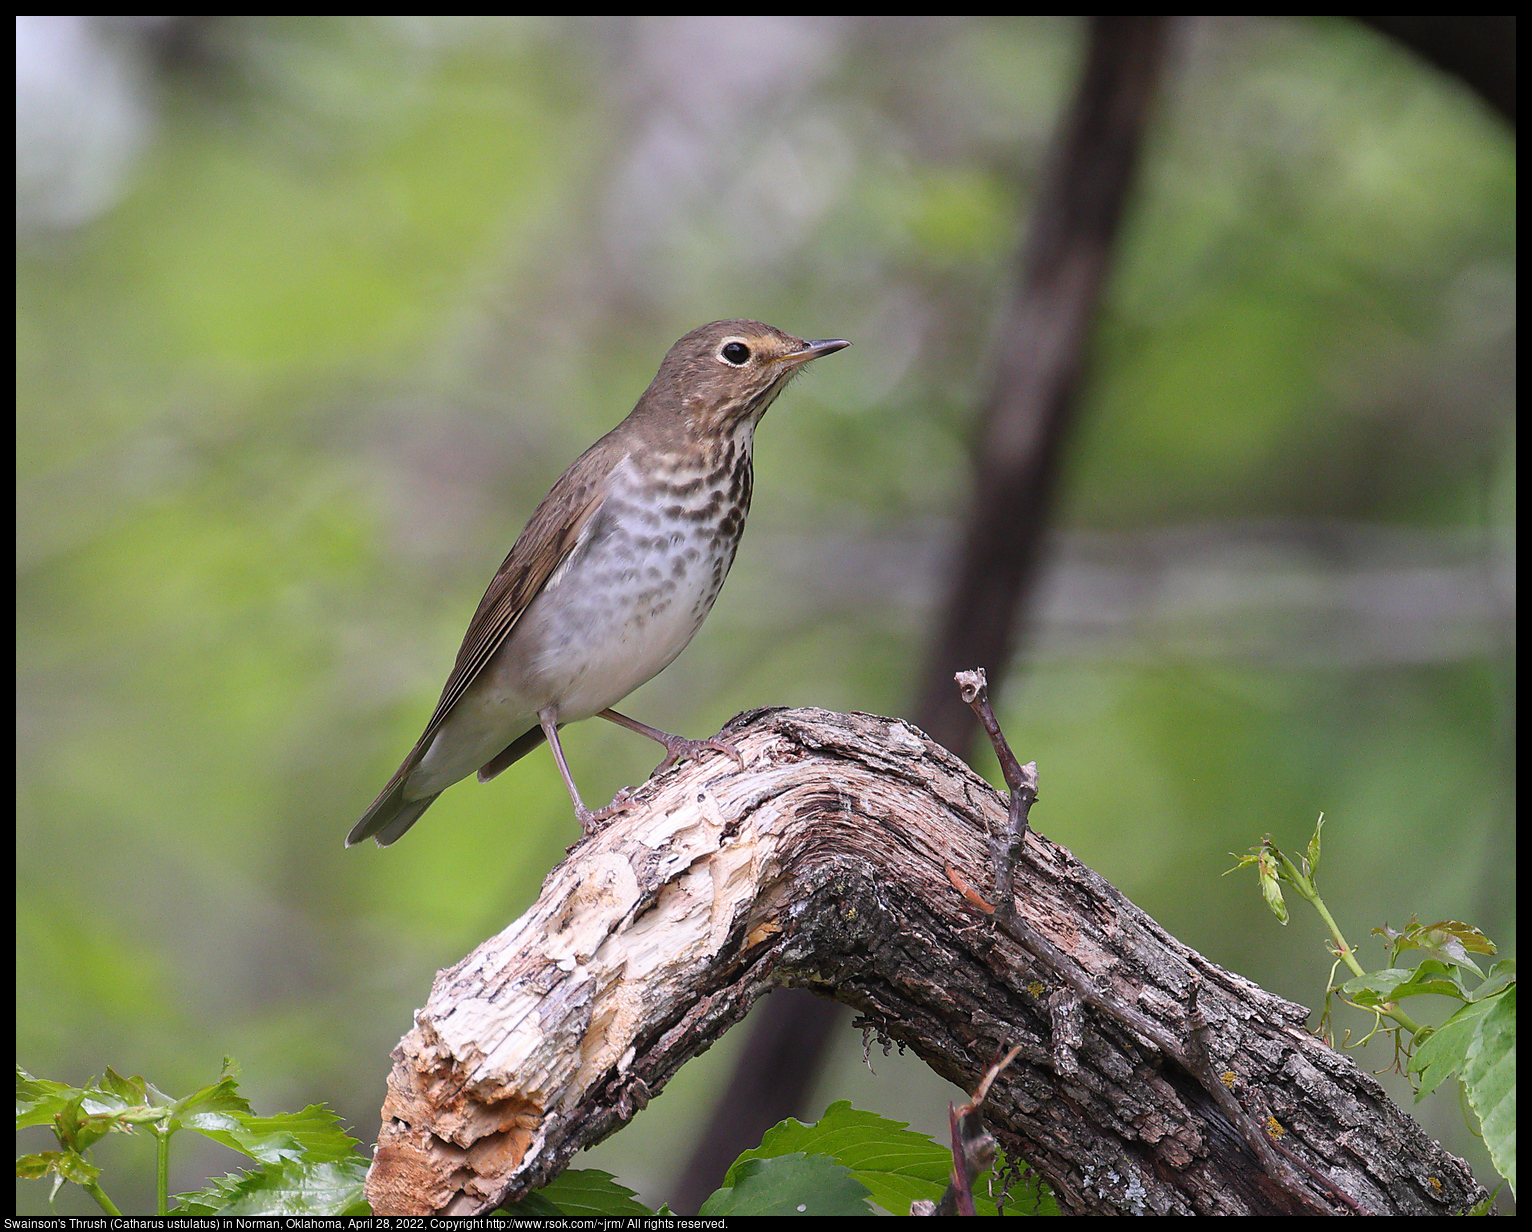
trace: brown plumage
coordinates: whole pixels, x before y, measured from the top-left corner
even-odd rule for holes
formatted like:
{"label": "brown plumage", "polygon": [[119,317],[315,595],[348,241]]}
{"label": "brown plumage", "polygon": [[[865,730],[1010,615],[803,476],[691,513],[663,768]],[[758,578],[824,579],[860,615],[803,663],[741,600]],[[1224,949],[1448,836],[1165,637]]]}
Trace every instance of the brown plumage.
{"label": "brown plumage", "polygon": [[756,321],[730,320],[711,323],[684,336],[669,350],[655,378],[628,417],[575,461],[541,502],[492,581],[473,616],[438,704],[413,750],[347,838],[348,846],[372,836],[384,847],[403,835],[446,787],[476,771],[484,782],[548,739],[583,828],[589,832],[608,812],[587,810],[569,773],[556,732],[565,723],[600,715],[665,744],[668,763],[712,747],[739,759],[738,751],[718,740],[691,741],[658,731],[609,709],[668,665],[690,640],[709,612],[733,559],[749,506],[754,425],[803,364],[849,345],[845,340],[804,341]]}

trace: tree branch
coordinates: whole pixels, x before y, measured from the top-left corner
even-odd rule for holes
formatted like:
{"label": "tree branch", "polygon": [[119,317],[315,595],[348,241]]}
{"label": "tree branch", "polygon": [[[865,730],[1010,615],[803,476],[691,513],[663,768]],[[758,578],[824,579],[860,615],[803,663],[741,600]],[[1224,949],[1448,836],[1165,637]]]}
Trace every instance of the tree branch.
{"label": "tree branch", "polygon": [[744,772],[722,757],[686,764],[645,784],[631,807],[549,874],[537,904],[508,928],[437,978],[427,1005],[397,1049],[367,1194],[377,1214],[478,1214],[552,1179],[571,1157],[629,1121],[689,1058],[705,1050],[773,985],[803,986],[854,1006],[866,1028],[913,1050],[944,1077],[971,1090],[999,1054],[1021,1048],[990,1090],[985,1119],[1008,1152],[1035,1165],[1068,1213],[1294,1213],[1336,1209],[1319,1183],[1300,1193],[1268,1174],[1202,1084],[1147,1036],[1202,1050],[1240,1106],[1280,1133],[1287,1152],[1373,1213],[1460,1213],[1484,1196],[1465,1164],[1443,1151],[1358,1068],[1302,1029],[1306,1011],[1230,974],[1179,943],[1099,877],[1035,831],[1026,834],[1016,920],[1043,939],[1107,1005],[1128,1006],[1153,1026],[1141,1034],[1079,993],[1011,934],[978,917],[947,873],[992,896],[987,831],[1005,825],[1007,802],[962,763],[901,720],[780,708],[740,715],[724,732],[747,758]]}

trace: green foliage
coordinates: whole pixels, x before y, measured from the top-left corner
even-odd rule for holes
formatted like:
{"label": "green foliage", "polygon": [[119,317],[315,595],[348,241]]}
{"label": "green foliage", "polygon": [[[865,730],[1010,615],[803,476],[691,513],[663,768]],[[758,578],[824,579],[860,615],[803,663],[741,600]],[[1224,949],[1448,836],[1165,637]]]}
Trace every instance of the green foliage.
{"label": "green foliage", "polygon": [[[254,1115],[232,1075],[177,1101],[137,1077],[124,1079],[109,1068],[105,1077],[78,1088],[33,1077],[17,1066],[17,1130],[51,1124],[60,1149],[18,1157],[16,1175],[24,1179],[54,1178],[53,1194],[67,1181],[82,1186],[109,1215],[121,1213],[99,1184],[100,1170],[89,1161],[89,1148],[108,1133],[150,1132],[160,1144],[160,1213],[178,1215],[368,1215],[362,1189],[368,1164],[328,1110],[313,1105],[296,1114]],[[743,1153],[729,1169],[720,1188],[702,1205],[702,1215],[865,1215],[877,1208],[906,1215],[915,1199],[939,1200],[951,1174],[951,1151],[897,1122],[857,1110],[842,1100],[830,1106],[819,1122],[809,1126],[790,1118],[768,1131],[760,1147]],[[653,1214],[608,1172],[572,1169],[498,1213],[529,1217],[615,1218]],[[170,1137],[182,1129],[195,1131],[258,1162],[258,1168],[214,1180],[199,1192],[179,1194],[171,1208],[164,1190]],[[1035,1180],[1025,1183],[1024,1213],[1057,1214],[1045,1185]],[[986,1177],[975,1178],[976,1210],[985,1215],[999,1214],[995,1195],[984,1196]],[[1006,1194],[1010,1212],[1017,1213],[1018,1195]]]}
{"label": "green foliage", "polygon": [[368,1163],[357,1155],[341,1162],[318,1162],[302,1159],[284,1159],[241,1174],[225,1176],[198,1192],[177,1195],[177,1205],[170,1213],[178,1215],[367,1215],[371,1213],[361,1193]]}
{"label": "green foliage", "polygon": [[653,1214],[650,1210],[634,1199],[634,1191],[622,1185],[609,1173],[595,1169],[571,1169],[561,1173],[548,1184],[502,1210],[504,1214],[529,1216],[618,1217]]}
{"label": "green foliage", "polygon": [[[367,1213],[360,1193],[367,1165],[333,1113],[314,1105],[298,1113],[257,1117],[240,1094],[227,1061],[225,1075],[217,1082],[176,1100],[138,1077],[124,1078],[108,1067],[105,1076],[78,1088],[33,1077],[17,1066],[17,1130],[50,1124],[60,1150],[24,1155],[17,1162],[17,1176],[32,1179],[54,1176],[53,1196],[65,1181],[81,1185],[108,1214],[120,1213],[99,1183],[100,1171],[89,1160],[90,1148],[109,1133],[149,1133],[158,1147],[158,1208],[160,1214],[286,1214],[337,1215]],[[181,1130],[194,1131],[258,1162],[261,1166],[245,1174],[223,1178],[200,1193],[178,1195],[176,1208],[169,1208],[166,1187],[170,1140]]]}
{"label": "green foliage", "polygon": [[825,1156],[793,1153],[737,1161],[729,1170],[725,1184],[701,1205],[699,1215],[855,1216],[872,1214],[866,1202],[870,1191],[854,1177],[849,1169]]}
{"label": "green foliage", "polygon": [[[1321,813],[1305,854],[1294,862],[1279,849],[1268,834],[1258,846],[1237,859],[1236,869],[1254,865],[1268,906],[1284,926],[1289,920],[1280,885],[1286,882],[1317,910],[1331,931],[1331,951],[1335,956],[1320,1029],[1327,1032],[1332,994],[1370,1014],[1407,1057],[1406,1071],[1414,1084],[1417,1104],[1450,1077],[1457,1077],[1495,1167],[1515,1191],[1516,1166],[1515,1108],[1516,1104],[1516,966],[1514,960],[1497,961],[1486,976],[1470,955],[1494,955],[1497,947],[1478,927],[1447,919],[1422,926],[1413,914],[1407,927],[1399,931],[1386,925],[1371,930],[1386,939],[1392,964],[1411,952],[1420,958],[1414,967],[1394,965],[1373,972],[1364,971],[1321,897],[1317,885],[1323,818]],[[1401,1002],[1420,996],[1441,996],[1460,1004],[1441,1025],[1419,1024],[1399,1007]],[[1334,971],[1343,962],[1355,975],[1335,988]]]}
{"label": "green foliage", "polygon": [[[847,1100],[832,1103],[818,1123],[805,1125],[790,1117],[767,1132],[760,1147],[742,1154],[725,1179],[725,1186],[734,1183],[735,1170],[744,1162],[798,1152],[826,1156],[845,1166],[866,1189],[872,1201],[891,1214],[908,1215],[911,1202],[920,1199],[939,1200],[948,1183],[952,1166],[951,1149],[907,1128],[906,1124],[853,1108]],[[984,1197],[985,1177],[975,1178],[976,1207],[981,1214],[997,1214],[995,1199]],[[1023,1205],[1041,1200],[1052,1203],[1041,1183],[1032,1183],[1020,1200]],[[1019,1198],[1011,1197],[1013,1209]]]}
{"label": "green foliage", "polygon": [[1515,1192],[1517,1172],[1516,1161],[1516,999],[1514,985],[1499,997],[1475,1033],[1463,1065],[1462,1080],[1471,1106],[1479,1119],[1484,1137],[1495,1165]]}

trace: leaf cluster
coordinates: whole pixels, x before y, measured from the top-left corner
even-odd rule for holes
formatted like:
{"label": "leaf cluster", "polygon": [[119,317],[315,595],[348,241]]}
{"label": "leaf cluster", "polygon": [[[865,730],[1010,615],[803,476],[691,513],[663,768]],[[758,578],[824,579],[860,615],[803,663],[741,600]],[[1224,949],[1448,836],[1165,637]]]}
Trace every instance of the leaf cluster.
{"label": "leaf cluster", "polygon": [[[66,1180],[81,1185],[109,1215],[121,1213],[99,1184],[100,1169],[89,1160],[92,1146],[110,1133],[150,1133],[158,1144],[158,1213],[189,1215],[281,1214],[350,1215],[369,1213],[361,1192],[367,1164],[332,1112],[315,1104],[295,1113],[259,1116],[252,1112],[227,1064],[220,1080],[177,1100],[137,1076],[126,1078],[111,1070],[81,1087],[35,1078],[17,1065],[16,1129],[47,1125],[53,1130],[59,1149],[24,1155],[17,1160],[18,1178],[54,1178],[50,1200]],[[256,1162],[257,1168],[213,1182],[203,1191],[178,1195],[172,1208],[167,1190],[170,1140],[183,1129],[198,1133]]]}
{"label": "leaf cluster", "polygon": [[[1476,1121],[1495,1168],[1516,1189],[1516,963],[1508,958],[1492,964],[1487,976],[1472,956],[1495,955],[1496,946],[1481,930],[1465,922],[1445,920],[1422,925],[1414,915],[1402,931],[1385,924],[1371,931],[1389,944],[1389,967],[1365,972],[1326,906],[1317,885],[1323,819],[1321,814],[1305,852],[1295,860],[1283,853],[1268,834],[1257,847],[1237,858],[1236,869],[1254,865],[1265,902],[1284,926],[1289,918],[1281,886],[1288,885],[1316,909],[1331,931],[1331,951],[1336,960],[1326,992],[1321,1029],[1328,1034],[1332,996],[1373,1015],[1378,1028],[1392,1033],[1419,1102],[1452,1076],[1460,1080],[1467,1109]],[[1428,995],[1447,997],[1459,1004],[1440,1025],[1419,1024],[1400,1007],[1406,999]],[[1336,987],[1333,972],[1344,962],[1354,977]]]}

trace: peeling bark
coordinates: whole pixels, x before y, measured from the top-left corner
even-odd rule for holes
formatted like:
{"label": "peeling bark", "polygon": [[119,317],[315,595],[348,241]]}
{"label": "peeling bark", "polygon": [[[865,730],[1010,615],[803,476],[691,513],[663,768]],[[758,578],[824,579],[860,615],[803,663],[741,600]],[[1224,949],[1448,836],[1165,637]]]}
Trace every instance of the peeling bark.
{"label": "peeling bark", "polygon": [[[414,1028],[397,1047],[367,1194],[377,1214],[484,1213],[552,1179],[578,1151],[618,1129],[774,985],[806,987],[858,1009],[862,1024],[916,1053],[947,1079],[969,1090],[1008,1047],[1021,1049],[990,1090],[985,1119],[1003,1146],[1044,1175],[1066,1213],[1223,1214],[1314,1213],[1338,1209],[1323,1185],[1301,1192],[1270,1177],[1197,1079],[1095,1003],[1088,1004],[1022,946],[976,913],[947,871],[988,899],[994,895],[986,833],[1006,816],[1007,801],[955,757],[901,720],[806,709],[741,714],[722,733],[746,756],[743,772],[722,756],[680,766],[641,787],[632,806],[549,874],[536,905],[437,980]],[[1243,1107],[1279,1131],[1289,1153],[1373,1214],[1459,1214],[1485,1195],[1464,1163],[1443,1150],[1363,1071],[1304,1030],[1306,1011],[1215,965],[1180,943],[1063,848],[1030,831],[1018,870],[1017,917],[1064,953],[1107,1004],[1122,1004],[1205,1052]]]}

